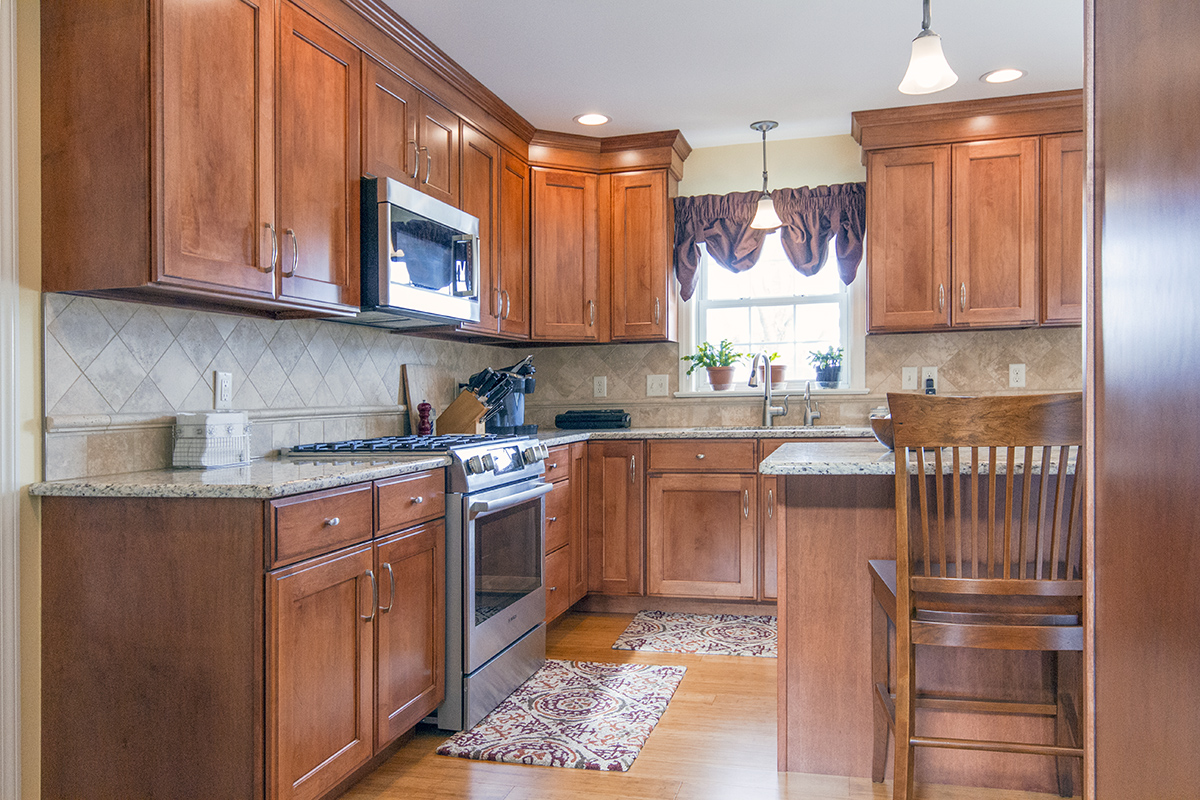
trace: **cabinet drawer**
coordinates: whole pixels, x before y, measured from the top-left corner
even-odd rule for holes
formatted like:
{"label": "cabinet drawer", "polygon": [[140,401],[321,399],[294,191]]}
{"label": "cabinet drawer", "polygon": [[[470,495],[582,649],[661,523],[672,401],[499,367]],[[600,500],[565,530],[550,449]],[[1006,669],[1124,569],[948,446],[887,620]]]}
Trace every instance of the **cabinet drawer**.
{"label": "cabinet drawer", "polygon": [[546,496],[546,506],[545,511],[546,519],[545,552],[551,553],[559,549],[568,543],[570,539],[571,518],[571,482],[567,480],[553,484],[553,488]]}
{"label": "cabinet drawer", "polygon": [[548,455],[544,463],[545,468],[544,481],[553,482],[564,480],[570,476],[570,454],[568,445],[550,448]]}
{"label": "cabinet drawer", "polygon": [[569,588],[570,548],[562,548],[548,555],[545,560],[546,621],[549,622],[565,612],[570,605]]}
{"label": "cabinet drawer", "polygon": [[428,520],[444,518],[445,512],[445,478],[443,470],[435,470],[375,482],[378,522],[377,528],[380,534],[387,534]]}
{"label": "cabinet drawer", "polygon": [[715,472],[756,472],[758,462],[756,458],[756,441],[752,439],[681,439],[677,440],[653,440],[649,442],[649,471],[654,472],[683,472],[692,471]]}
{"label": "cabinet drawer", "polygon": [[270,502],[271,554],[271,566],[276,567],[328,552],[353,543],[369,539],[372,534],[372,491],[369,482],[352,486],[301,495]]}

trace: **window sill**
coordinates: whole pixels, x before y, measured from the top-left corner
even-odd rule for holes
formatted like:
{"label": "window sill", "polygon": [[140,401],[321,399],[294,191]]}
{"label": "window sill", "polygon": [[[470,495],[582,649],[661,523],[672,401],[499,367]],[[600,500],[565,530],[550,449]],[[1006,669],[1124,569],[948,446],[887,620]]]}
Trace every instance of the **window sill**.
{"label": "window sill", "polygon": [[[679,399],[692,399],[711,398],[715,399],[730,398],[763,398],[763,393],[762,389],[737,388],[728,390],[718,391],[709,389],[698,391],[677,391],[672,396]],[[818,388],[814,386],[811,391],[812,397],[861,396],[869,395],[869,391],[865,389],[854,389],[846,388],[828,389]],[[780,397],[784,395],[797,396],[802,396],[804,392],[804,386],[798,388],[772,389],[772,397]]]}

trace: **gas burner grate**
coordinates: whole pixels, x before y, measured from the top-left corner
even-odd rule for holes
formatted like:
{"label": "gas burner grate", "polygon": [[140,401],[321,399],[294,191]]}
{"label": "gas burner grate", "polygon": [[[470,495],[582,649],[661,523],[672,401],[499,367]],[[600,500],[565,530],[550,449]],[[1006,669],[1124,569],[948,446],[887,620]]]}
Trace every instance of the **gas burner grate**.
{"label": "gas burner grate", "polygon": [[426,452],[444,452],[457,448],[506,439],[514,437],[495,434],[447,434],[432,436],[397,436],[346,440],[337,442],[315,443],[300,445],[291,448],[290,453],[294,455],[334,454]]}

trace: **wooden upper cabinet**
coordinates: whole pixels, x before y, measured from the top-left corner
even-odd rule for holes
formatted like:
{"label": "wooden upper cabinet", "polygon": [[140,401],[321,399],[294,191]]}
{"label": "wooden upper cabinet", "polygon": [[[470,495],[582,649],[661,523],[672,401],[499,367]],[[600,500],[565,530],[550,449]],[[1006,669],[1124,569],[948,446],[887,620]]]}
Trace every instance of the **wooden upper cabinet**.
{"label": "wooden upper cabinet", "polygon": [[598,190],[598,176],[590,173],[533,168],[533,338],[537,340],[560,341],[592,341],[598,338],[598,317],[601,312],[599,291]]}
{"label": "wooden upper cabinet", "polygon": [[949,146],[931,146],[879,151],[868,153],[867,251],[869,326],[871,331],[931,329],[948,327],[950,320],[950,231],[951,151]]}
{"label": "wooden upper cabinet", "polygon": [[397,73],[368,57],[364,57],[363,82],[364,114],[363,173],[381,177],[390,177],[455,206],[459,204],[460,155],[459,150],[460,122],[458,117]]}
{"label": "wooden upper cabinet", "polygon": [[1038,318],[1037,278],[1039,255],[1039,140],[1035,137],[1019,138],[957,144],[953,146],[953,222],[951,316],[953,325],[990,327],[1037,324]]}
{"label": "wooden upper cabinet", "polygon": [[353,45],[289,2],[280,5],[279,140],[277,175],[281,295],[331,306],[357,306],[359,301],[359,258],[358,254],[360,143],[360,51]]}
{"label": "wooden upper cabinet", "polygon": [[1080,132],[1042,137],[1042,301],[1040,321],[1044,324],[1079,324],[1082,319],[1084,261],[1083,194],[1086,159],[1083,136]]}
{"label": "wooden upper cabinet", "polygon": [[464,124],[462,128],[461,149],[461,209],[479,219],[479,283],[480,319],[478,323],[462,323],[460,329],[488,333],[498,333],[503,306],[500,298],[497,219],[499,214],[500,148],[494,141],[471,126]]}
{"label": "wooden upper cabinet", "polygon": [[499,269],[498,300],[503,301],[503,311],[498,311],[500,333],[507,337],[524,339],[529,338],[531,331],[531,271],[530,248],[531,208],[530,169],[526,162],[506,151],[501,151],[499,183],[499,209],[497,223],[497,262]]}
{"label": "wooden upper cabinet", "polygon": [[664,169],[611,175],[611,339],[616,340],[641,340],[664,341],[675,339],[677,302],[673,284],[672,243],[673,226],[669,224],[672,208],[668,194],[667,174]]}

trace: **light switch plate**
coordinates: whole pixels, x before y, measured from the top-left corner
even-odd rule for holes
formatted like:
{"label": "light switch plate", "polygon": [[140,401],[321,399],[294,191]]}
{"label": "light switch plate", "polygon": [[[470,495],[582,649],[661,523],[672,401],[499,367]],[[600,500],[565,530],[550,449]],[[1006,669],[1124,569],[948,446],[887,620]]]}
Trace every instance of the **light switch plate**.
{"label": "light switch plate", "polygon": [[919,389],[918,378],[918,367],[902,367],[902,391],[916,391]]}
{"label": "light switch plate", "polygon": [[1009,364],[1009,384],[1010,388],[1024,388],[1026,385],[1026,369],[1025,364]]}
{"label": "light switch plate", "polygon": [[669,379],[668,375],[662,374],[652,374],[647,376],[647,397],[663,396],[667,396],[669,392]]}
{"label": "light switch plate", "polygon": [[607,380],[606,376],[597,376],[593,378],[593,383],[594,397],[598,398],[607,397]]}
{"label": "light switch plate", "polygon": [[227,372],[214,371],[214,409],[232,409],[232,374]]}
{"label": "light switch plate", "polygon": [[934,393],[937,392],[938,386],[937,367],[922,367],[921,370],[919,390],[923,392],[927,391],[927,381],[932,378]]}

